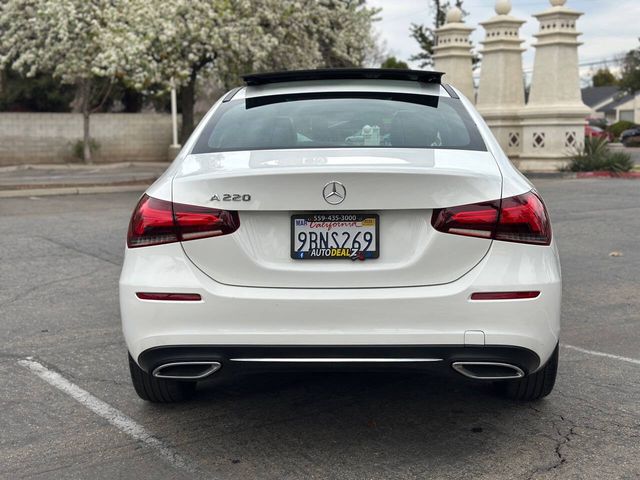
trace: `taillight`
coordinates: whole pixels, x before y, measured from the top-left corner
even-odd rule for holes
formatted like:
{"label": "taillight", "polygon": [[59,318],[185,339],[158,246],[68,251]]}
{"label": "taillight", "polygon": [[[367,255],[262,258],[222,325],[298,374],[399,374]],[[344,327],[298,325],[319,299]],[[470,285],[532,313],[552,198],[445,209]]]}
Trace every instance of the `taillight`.
{"label": "taillight", "polygon": [[225,235],[235,232],[239,226],[239,217],[237,211],[228,211],[174,203],[173,206],[175,221],[178,227],[181,241],[193,240],[195,239]]}
{"label": "taillight", "polygon": [[549,245],[551,241],[551,228],[549,218],[544,204],[538,195],[531,191],[524,194],[504,199],[434,210],[431,221],[433,227],[440,232],[513,242],[543,245]]}
{"label": "taillight", "polygon": [[434,210],[431,223],[436,230],[447,233],[485,238],[492,238],[498,218],[500,206],[500,200],[485,202]]}
{"label": "taillight", "polygon": [[552,235],[550,221],[544,203],[533,191],[525,194],[508,198],[502,200],[500,213],[500,217],[494,239],[499,240],[523,243],[546,245],[550,244]]}
{"label": "taillight", "polygon": [[229,234],[237,230],[239,226],[239,217],[237,212],[174,203],[150,197],[145,194],[138,203],[135,209],[130,222],[127,239],[127,245],[131,248],[163,244]]}

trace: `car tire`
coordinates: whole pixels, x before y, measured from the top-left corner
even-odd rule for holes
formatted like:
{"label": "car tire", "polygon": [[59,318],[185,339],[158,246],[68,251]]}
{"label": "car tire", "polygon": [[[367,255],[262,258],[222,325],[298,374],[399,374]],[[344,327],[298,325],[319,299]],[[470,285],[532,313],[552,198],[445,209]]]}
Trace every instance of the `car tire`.
{"label": "car tire", "polygon": [[132,383],[136,392],[141,399],[155,403],[168,403],[184,401],[192,397],[195,391],[197,382],[182,381],[157,378],[142,370],[129,354],[129,365]]}
{"label": "car tire", "polygon": [[554,387],[557,374],[559,350],[558,344],[551,356],[545,365],[535,372],[519,379],[500,381],[497,385],[501,394],[506,397],[514,400],[525,401],[536,401],[550,394]]}

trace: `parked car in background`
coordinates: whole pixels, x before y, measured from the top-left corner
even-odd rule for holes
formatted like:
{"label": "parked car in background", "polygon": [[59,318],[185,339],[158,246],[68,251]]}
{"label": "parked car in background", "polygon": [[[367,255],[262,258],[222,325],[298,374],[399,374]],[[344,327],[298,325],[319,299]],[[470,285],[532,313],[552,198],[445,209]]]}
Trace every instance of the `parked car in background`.
{"label": "parked car in background", "polygon": [[612,142],[614,136],[609,132],[597,126],[589,125],[585,125],[585,137],[602,138]]}
{"label": "parked car in background", "polygon": [[640,126],[634,128],[623,131],[620,137],[621,142],[626,146],[640,146]]}
{"label": "parked car in background", "polygon": [[602,129],[606,129],[609,125],[606,119],[605,118],[591,117],[587,117],[586,119],[589,126],[593,126],[598,127]]}

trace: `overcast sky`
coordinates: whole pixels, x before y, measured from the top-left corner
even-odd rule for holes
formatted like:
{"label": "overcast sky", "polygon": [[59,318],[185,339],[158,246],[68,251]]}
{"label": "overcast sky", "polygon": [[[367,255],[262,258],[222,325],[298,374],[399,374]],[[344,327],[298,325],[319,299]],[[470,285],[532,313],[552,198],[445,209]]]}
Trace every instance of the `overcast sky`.
{"label": "overcast sky", "polygon": [[[584,13],[577,23],[578,30],[584,34],[580,38],[584,44],[579,49],[579,56],[581,64],[610,60],[638,46],[640,34],[640,0],[568,0],[566,6]],[[369,5],[382,8],[377,28],[381,39],[385,42],[388,52],[405,61],[413,54],[418,52],[417,43],[408,35],[411,22],[432,24],[433,14],[430,0],[368,0]],[[527,49],[523,56],[523,65],[526,71],[533,67],[534,51],[531,45],[535,39],[531,36],[538,30],[538,21],[530,15],[546,10],[550,5],[548,0],[512,0],[513,7],[511,15],[527,21],[521,29],[521,36],[526,41],[524,45]],[[469,13],[464,22],[477,29],[471,34],[475,46],[483,39],[484,29],[477,24],[494,16],[495,0],[464,0],[463,6]],[[598,66],[583,65],[580,72],[585,75]]]}

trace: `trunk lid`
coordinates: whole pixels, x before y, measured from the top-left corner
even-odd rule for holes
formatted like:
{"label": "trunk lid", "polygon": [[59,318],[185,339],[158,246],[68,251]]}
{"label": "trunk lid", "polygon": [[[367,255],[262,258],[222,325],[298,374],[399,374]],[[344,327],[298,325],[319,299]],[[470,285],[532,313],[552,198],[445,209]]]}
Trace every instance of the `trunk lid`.
{"label": "trunk lid", "polygon": [[[491,153],[479,151],[375,148],[369,149],[271,150],[216,153],[192,155],[184,160],[173,181],[173,202],[240,211],[240,229],[231,235],[182,242],[185,253],[204,273],[220,283],[242,286],[306,288],[359,288],[431,285],[454,281],[475,266],[489,250],[491,240],[443,234],[434,230],[430,224],[432,209],[472,203],[500,198],[502,176]],[[379,215],[379,258],[353,262],[349,260],[297,260],[291,258],[291,215],[310,212],[374,213]],[[346,188],[346,198],[338,205],[329,205],[323,195],[323,186],[336,180]]]}

